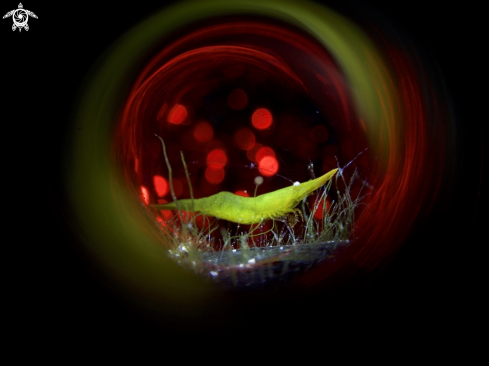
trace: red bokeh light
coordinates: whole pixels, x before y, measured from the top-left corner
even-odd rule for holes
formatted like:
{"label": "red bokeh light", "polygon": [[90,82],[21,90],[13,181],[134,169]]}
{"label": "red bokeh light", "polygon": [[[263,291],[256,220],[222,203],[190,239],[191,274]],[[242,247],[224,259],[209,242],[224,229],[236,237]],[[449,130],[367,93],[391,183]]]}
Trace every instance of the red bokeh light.
{"label": "red bokeh light", "polygon": [[153,181],[156,192],[158,196],[158,197],[162,197],[166,195],[169,191],[169,185],[166,179],[158,175],[153,176]]}
{"label": "red bokeh light", "polygon": [[198,123],[195,127],[194,132],[194,136],[197,140],[201,142],[205,142],[211,140],[213,136],[214,133],[213,128],[208,122],[203,121]]}
{"label": "red bokeh light", "polygon": [[162,227],[166,227],[167,225],[165,221],[166,220],[161,217],[157,216],[156,219],[161,226]]}
{"label": "red bokeh light", "polygon": [[271,126],[273,120],[271,112],[268,109],[264,108],[259,108],[253,113],[252,118],[252,123],[255,128],[259,130],[263,130],[266,129]]}
{"label": "red bokeh light", "polygon": [[215,170],[222,170],[226,164],[227,162],[227,156],[223,149],[213,149],[207,156],[206,160],[208,167],[208,169]]}
{"label": "red bokeh light", "polygon": [[262,144],[256,143],[255,144],[251,149],[247,150],[247,156],[249,160],[253,162],[257,162],[256,159],[256,154],[263,146]]}
{"label": "red bokeh light", "polygon": [[274,156],[265,156],[260,160],[258,164],[258,168],[261,174],[265,176],[271,176],[275,175],[278,171],[279,167],[279,164],[277,160]]}
{"label": "red bokeh light", "polygon": [[179,124],[183,123],[187,116],[188,115],[187,110],[184,106],[180,104],[176,104],[170,111],[168,115],[167,121],[170,123],[175,124]]}
{"label": "red bokeh light", "polygon": [[[323,205],[323,201],[320,201],[318,206],[314,213],[314,218],[317,219],[322,219],[323,217],[324,206]],[[326,200],[326,210],[329,210],[330,206],[330,204],[329,200]],[[315,207],[316,201],[315,202],[316,197],[315,196],[311,203],[311,207]]]}
{"label": "red bokeh light", "polygon": [[[161,215],[164,220],[170,220],[173,216],[173,214],[171,210],[160,210]],[[157,202],[159,204],[163,204],[168,203],[168,201],[164,199],[158,199]],[[159,217],[157,217],[158,221],[161,222]]]}
{"label": "red bokeh light", "polygon": [[276,156],[274,150],[269,147],[262,147],[256,152],[254,157],[255,161],[259,163],[262,159],[268,156],[275,158]]}
{"label": "red bokeh light", "polygon": [[241,128],[235,133],[234,138],[237,145],[240,149],[244,150],[248,150],[252,148],[255,144],[256,138],[255,140],[255,136],[251,130],[247,128]]}
{"label": "red bokeh light", "polygon": [[233,109],[238,110],[245,108],[248,102],[248,97],[246,93],[241,89],[237,88],[232,91],[228,96],[227,101],[228,106]]}
{"label": "red bokeh light", "polygon": [[147,188],[143,186],[141,186],[141,192],[142,198],[145,204],[149,205],[149,193]]}
{"label": "red bokeh light", "polygon": [[214,169],[209,166],[208,166],[205,172],[205,176],[207,181],[212,184],[217,184],[221,183],[224,179],[225,175],[225,173],[224,169]]}

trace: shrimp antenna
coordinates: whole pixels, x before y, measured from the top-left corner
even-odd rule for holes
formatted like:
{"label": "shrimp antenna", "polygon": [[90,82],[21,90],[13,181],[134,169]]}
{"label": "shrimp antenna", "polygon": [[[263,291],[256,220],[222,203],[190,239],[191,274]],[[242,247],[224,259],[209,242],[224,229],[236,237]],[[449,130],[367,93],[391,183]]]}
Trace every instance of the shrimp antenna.
{"label": "shrimp antenna", "polygon": [[354,161],[361,155],[371,147],[374,145],[371,145],[369,146],[359,153],[349,162],[342,168],[341,168],[338,163],[338,168],[341,174],[344,170],[345,169]]}

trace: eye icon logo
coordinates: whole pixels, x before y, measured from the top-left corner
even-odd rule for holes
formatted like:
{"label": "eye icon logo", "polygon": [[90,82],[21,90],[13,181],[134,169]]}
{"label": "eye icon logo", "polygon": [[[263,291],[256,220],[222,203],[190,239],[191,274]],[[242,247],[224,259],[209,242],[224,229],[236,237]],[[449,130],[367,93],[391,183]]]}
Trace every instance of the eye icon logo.
{"label": "eye icon logo", "polygon": [[15,31],[18,27],[19,33],[23,27],[27,32],[29,29],[29,27],[27,23],[30,16],[37,19],[39,17],[32,12],[28,10],[24,9],[22,3],[19,3],[18,8],[9,12],[3,16],[3,19],[12,16],[13,20],[12,30]]}

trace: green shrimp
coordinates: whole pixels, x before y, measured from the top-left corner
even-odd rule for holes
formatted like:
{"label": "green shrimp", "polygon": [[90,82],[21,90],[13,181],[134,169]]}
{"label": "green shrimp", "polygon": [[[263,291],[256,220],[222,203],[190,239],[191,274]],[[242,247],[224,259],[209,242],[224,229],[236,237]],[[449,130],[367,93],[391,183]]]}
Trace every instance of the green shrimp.
{"label": "green shrimp", "polygon": [[271,219],[277,219],[286,215],[297,211],[296,206],[307,196],[324,185],[334,176],[338,169],[333,169],[322,176],[304,183],[296,182],[291,186],[254,197],[243,197],[229,192],[223,191],[208,197],[197,199],[184,199],[169,203],[150,205],[158,210],[181,210],[193,212],[200,212],[205,215],[211,216],[222,219],[241,224],[256,224]]}

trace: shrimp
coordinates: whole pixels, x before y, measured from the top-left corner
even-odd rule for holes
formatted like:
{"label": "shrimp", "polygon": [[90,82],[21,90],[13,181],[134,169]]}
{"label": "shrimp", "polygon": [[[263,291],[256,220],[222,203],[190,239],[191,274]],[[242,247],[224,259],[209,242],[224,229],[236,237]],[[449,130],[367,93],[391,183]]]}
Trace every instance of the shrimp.
{"label": "shrimp", "polygon": [[150,206],[160,210],[181,210],[200,213],[240,224],[256,224],[267,220],[279,218],[299,210],[295,207],[307,196],[324,185],[334,176],[338,169],[333,169],[322,176],[312,180],[302,183],[296,182],[291,186],[287,187],[255,197],[244,197],[225,191],[220,192],[211,196],[198,199],[183,199],[164,204],[156,204]]}

